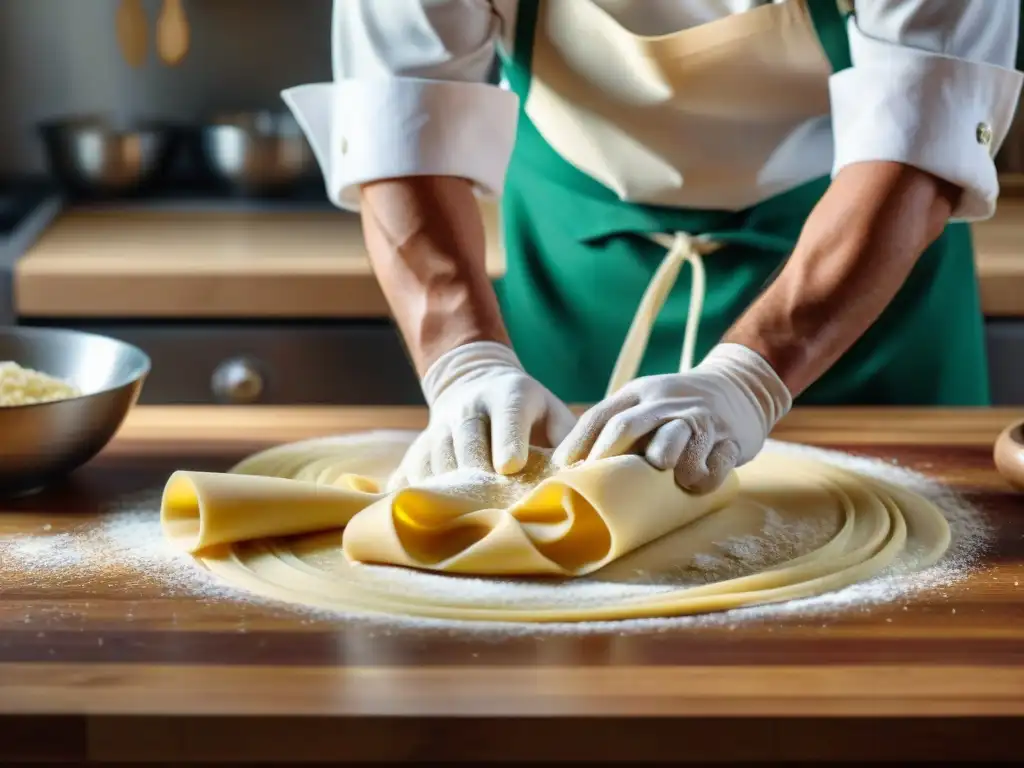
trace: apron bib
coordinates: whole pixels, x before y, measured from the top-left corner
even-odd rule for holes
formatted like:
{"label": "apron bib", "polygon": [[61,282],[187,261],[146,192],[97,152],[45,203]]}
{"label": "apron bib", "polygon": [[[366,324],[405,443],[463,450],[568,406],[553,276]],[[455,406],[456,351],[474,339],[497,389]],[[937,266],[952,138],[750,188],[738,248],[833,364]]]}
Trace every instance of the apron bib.
{"label": "apron bib", "polygon": [[[669,35],[643,37],[629,32],[591,0],[521,0],[512,55],[501,54],[504,78],[521,99],[519,130],[502,203],[507,272],[496,286],[513,344],[527,370],[568,403],[592,403],[602,398],[637,306],[666,255],[665,245],[650,238],[680,232],[714,245],[703,258],[700,322],[691,344],[695,362],[701,360],[771,280],[794,247],[806,218],[829,184],[829,167],[807,169],[806,178],[787,178],[794,164],[771,162],[785,153],[831,139],[827,76],[850,65],[844,15],[835,0],[787,0]],[[952,223],[921,258],[895,300],[849,352],[797,400],[803,404],[983,405],[989,403],[983,325],[968,225]],[[660,309],[639,367],[640,376],[677,371],[692,297],[693,271],[685,268]],[[812,153],[830,162],[830,151]]]}

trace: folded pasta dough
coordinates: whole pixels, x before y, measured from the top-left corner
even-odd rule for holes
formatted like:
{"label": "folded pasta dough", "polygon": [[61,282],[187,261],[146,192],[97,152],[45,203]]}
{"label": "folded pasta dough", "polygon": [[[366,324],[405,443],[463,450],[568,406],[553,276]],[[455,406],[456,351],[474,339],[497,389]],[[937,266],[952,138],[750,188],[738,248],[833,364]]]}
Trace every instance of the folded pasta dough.
{"label": "folded pasta dough", "polygon": [[738,493],[739,481],[733,472],[722,487],[707,495],[691,495],[678,488],[671,471],[657,471],[638,456],[619,456],[565,469],[541,481],[521,499],[505,509],[486,506],[486,499],[414,488],[406,489],[374,503],[352,518],[343,535],[343,551],[352,561],[390,564],[452,573],[485,575],[543,575],[582,576],[710,512],[729,505]]}
{"label": "folded pasta dough", "polygon": [[344,529],[340,544],[351,561],[395,565],[451,573],[486,575],[584,575],[712,511],[728,505],[738,493],[739,482],[734,472],[717,491],[697,497],[679,489],[671,472],[656,470],[638,456],[620,456],[567,468],[543,479],[508,506],[495,506],[487,494],[414,488],[384,494],[374,478],[345,474],[324,483],[255,475],[178,471],[171,476],[164,491],[161,513],[164,532],[171,544],[190,553],[243,541]]}
{"label": "folded pasta dough", "polygon": [[384,495],[372,479],[346,475],[332,485],[265,476],[185,471],[172,473],[164,489],[161,506],[161,524],[165,536],[172,545],[189,553],[196,553],[215,546],[257,539],[319,532],[343,528],[353,516]]}

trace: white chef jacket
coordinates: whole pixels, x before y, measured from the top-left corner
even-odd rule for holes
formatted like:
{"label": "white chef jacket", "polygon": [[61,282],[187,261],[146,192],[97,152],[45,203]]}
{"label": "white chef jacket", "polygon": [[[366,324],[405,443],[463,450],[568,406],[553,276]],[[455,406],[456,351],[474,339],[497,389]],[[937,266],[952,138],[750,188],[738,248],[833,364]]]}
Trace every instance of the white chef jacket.
{"label": "white chef jacket", "polygon": [[[333,19],[333,82],[328,92],[301,85],[282,94],[313,143],[333,202],[344,209],[357,210],[360,185],[376,180],[417,175],[455,176],[470,179],[484,195],[500,195],[516,134],[518,98],[507,89],[487,83],[498,46],[513,47],[518,0],[335,0]],[[833,142],[831,159],[796,154],[789,161],[832,169],[833,176],[850,163],[875,160],[898,161],[932,173],[965,190],[954,219],[979,220],[993,215],[999,189],[993,157],[1010,129],[1023,78],[1014,68],[1017,45],[1019,4],[1016,0],[856,0],[856,14],[847,24],[853,67],[831,75],[829,85]],[[773,0],[594,0],[623,26],[640,35],[668,34],[748,10]]]}

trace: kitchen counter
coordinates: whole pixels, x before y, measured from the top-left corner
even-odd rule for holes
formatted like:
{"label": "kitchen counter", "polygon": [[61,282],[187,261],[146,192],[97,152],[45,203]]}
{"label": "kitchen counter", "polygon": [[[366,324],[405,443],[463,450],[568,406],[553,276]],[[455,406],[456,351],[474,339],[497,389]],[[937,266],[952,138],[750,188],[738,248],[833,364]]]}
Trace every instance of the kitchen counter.
{"label": "kitchen counter", "polygon": [[[72,210],[62,215],[16,263],[14,273],[14,298],[16,313],[23,318],[284,318],[387,318],[388,307],[369,265],[358,216],[334,210],[314,211],[205,212]],[[488,238],[488,272],[495,277],[504,272],[495,207],[483,206]]]}
{"label": "kitchen counter", "polygon": [[[633,632],[473,634],[453,628],[383,626],[290,612],[286,608],[179,594],[144,577],[76,577],[73,565],[48,578],[33,572],[0,581],[0,758],[160,760],[167,763],[235,757],[249,760],[413,758],[448,760],[485,756],[599,759],[676,757],[901,759],[1017,756],[1024,703],[1024,495],[1012,493],[992,468],[991,446],[1000,429],[1024,411],[797,409],[777,429],[779,439],[825,445],[892,461],[946,481],[986,512],[997,533],[981,567],[962,582],[883,605],[838,607],[837,612]],[[160,488],[173,468],[224,469],[243,455],[272,444],[324,434],[371,428],[419,428],[426,417],[421,409],[138,407],[108,449],[61,488],[0,505],[0,536],[81,532],[103,520],[103,509],[125,494]]]}
{"label": "kitchen counter", "polygon": [[[388,316],[387,305],[370,269],[357,216],[334,211],[312,212],[254,212],[96,211],[76,210],[63,214],[15,264],[14,285],[15,313],[24,318],[378,318]],[[988,317],[1024,317],[1024,199],[1003,199],[996,217],[975,227],[983,308]],[[495,278],[502,274],[504,265],[495,206],[482,205],[487,232],[489,273]]]}

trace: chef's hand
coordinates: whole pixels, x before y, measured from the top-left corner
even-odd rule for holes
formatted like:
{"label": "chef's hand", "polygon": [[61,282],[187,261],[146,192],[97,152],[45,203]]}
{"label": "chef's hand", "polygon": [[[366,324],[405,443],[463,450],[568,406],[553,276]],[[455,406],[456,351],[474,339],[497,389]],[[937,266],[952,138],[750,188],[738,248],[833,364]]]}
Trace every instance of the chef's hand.
{"label": "chef's hand", "polygon": [[775,424],[792,406],[790,392],[762,356],[739,344],[720,344],[691,372],[638,378],[586,412],[554,454],[554,462],[562,467],[583,460],[609,457],[632,452],[641,453],[657,470],[673,469],[678,486],[686,490],[701,494],[718,488],[731,470],[755,458]]}
{"label": "chef's hand", "polygon": [[430,414],[428,427],[413,443],[388,485],[394,490],[458,468],[469,468],[509,475],[522,471],[527,461],[532,434],[556,447],[574,426],[576,418],[558,398],[524,371],[514,352],[507,346],[493,342],[474,342],[457,347],[440,357],[426,372],[422,383]]}

